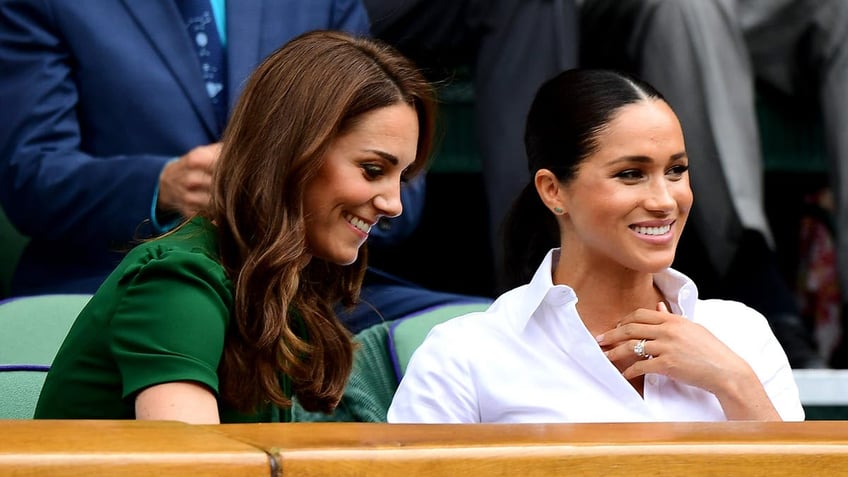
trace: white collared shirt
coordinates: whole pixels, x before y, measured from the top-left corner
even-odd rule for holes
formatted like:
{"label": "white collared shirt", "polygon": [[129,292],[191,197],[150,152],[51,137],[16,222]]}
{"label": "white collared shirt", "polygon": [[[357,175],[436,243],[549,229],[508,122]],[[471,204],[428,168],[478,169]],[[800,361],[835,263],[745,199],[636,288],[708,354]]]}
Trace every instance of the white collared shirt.
{"label": "white collared shirt", "polygon": [[[555,248],[545,258],[530,283],[501,295],[487,311],[464,315],[434,327],[414,354],[388,412],[388,422],[421,423],[490,422],[495,423],[696,421],[726,421],[718,399],[712,393],[657,374],[645,375],[643,398],[608,359],[584,325],[576,311],[577,297],[569,286],[552,284]],[[804,414],[787,357],[762,314],[738,302],[719,300],[698,300],[695,284],[682,273],[670,269],[655,275],[655,282],[673,308],[669,310],[702,325],[751,365],[783,420],[804,420]]]}

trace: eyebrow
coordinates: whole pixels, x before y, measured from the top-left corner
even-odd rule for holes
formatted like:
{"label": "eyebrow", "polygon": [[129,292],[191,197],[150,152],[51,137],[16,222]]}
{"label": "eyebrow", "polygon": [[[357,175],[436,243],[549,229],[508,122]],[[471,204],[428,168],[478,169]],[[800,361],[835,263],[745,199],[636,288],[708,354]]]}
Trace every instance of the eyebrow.
{"label": "eyebrow", "polygon": [[365,149],[365,151],[373,153],[379,156],[393,165],[397,166],[399,163],[399,159],[395,156],[391,154],[384,151],[372,149]]}
{"label": "eyebrow", "polygon": [[[648,163],[653,162],[653,158],[648,156],[636,155],[634,156],[623,156],[612,160],[607,163],[607,165],[614,165],[620,163],[627,163],[631,162],[642,163]],[[686,151],[681,151],[669,157],[669,161],[675,161],[687,157]]]}

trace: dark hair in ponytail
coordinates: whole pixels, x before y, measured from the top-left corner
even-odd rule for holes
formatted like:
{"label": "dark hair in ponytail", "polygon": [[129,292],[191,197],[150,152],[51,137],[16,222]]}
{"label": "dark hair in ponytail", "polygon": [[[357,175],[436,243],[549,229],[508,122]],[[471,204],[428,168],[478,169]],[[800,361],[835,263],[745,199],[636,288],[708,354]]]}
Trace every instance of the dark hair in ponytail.
{"label": "dark hair in ponytail", "polygon": [[621,107],[646,100],[665,99],[653,87],[638,79],[616,71],[595,69],[572,69],[561,73],[543,84],[538,91],[529,111],[525,131],[525,144],[531,180],[514,202],[504,224],[504,262],[509,288],[526,283],[532,278],[532,274],[548,250],[559,245],[559,230],[555,217],[542,202],[535,188],[534,178],[537,171],[548,168],[562,183],[569,183],[574,177],[580,164],[599,148],[598,135],[604,130]]}

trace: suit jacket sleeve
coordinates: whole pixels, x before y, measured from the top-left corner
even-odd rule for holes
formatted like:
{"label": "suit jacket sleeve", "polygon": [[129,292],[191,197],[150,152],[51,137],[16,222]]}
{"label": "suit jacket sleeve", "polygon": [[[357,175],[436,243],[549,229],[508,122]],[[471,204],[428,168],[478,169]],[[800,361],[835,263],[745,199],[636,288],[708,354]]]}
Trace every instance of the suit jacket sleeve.
{"label": "suit jacket sleeve", "polygon": [[[103,131],[83,133],[83,116],[90,113],[79,101],[77,61],[59,25],[60,20],[45,2],[3,1],[0,5],[0,100],[0,112],[0,202],[13,223],[25,234],[39,239],[68,241],[100,248],[104,243],[125,242],[135,237],[140,224],[148,217],[154,190],[162,168],[172,155],[109,155],[90,150],[88,136]],[[108,105],[122,110],[122,114],[133,115],[132,109],[119,104]],[[127,134],[133,131],[113,131],[109,134]]]}

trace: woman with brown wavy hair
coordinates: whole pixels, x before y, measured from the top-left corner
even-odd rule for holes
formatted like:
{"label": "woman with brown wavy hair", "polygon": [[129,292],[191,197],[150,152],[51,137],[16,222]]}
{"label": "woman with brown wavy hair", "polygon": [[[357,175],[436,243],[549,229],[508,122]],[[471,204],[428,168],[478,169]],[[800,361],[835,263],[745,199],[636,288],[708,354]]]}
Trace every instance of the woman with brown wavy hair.
{"label": "woman with brown wavy hair", "polygon": [[371,227],[381,218],[400,215],[400,182],[422,170],[431,147],[434,107],[431,88],[411,63],[385,44],[336,32],[322,31],[300,35],[265,60],[252,75],[234,111],[224,137],[224,149],[216,169],[210,206],[172,233],[136,247],[115,270],[79,316],[54,361],[38,403],[36,418],[110,418],[163,419],[202,423],[288,420],[292,396],[307,410],[331,411],[340,399],[352,363],[353,345],[349,334],[333,313],[334,304],[356,302],[366,264],[364,244]]}

